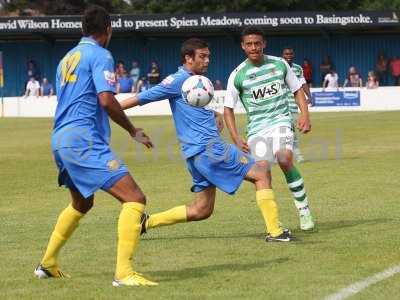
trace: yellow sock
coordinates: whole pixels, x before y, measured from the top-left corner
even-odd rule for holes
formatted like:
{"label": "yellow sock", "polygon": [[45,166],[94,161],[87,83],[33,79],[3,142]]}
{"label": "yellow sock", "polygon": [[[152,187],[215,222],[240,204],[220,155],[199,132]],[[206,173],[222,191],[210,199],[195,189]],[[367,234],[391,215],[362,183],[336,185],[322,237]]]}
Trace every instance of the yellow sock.
{"label": "yellow sock", "polygon": [[52,234],[49,241],[46,251],[41,263],[44,267],[50,269],[58,266],[57,260],[59,252],[62,247],[65,243],[70,237],[76,228],[78,227],[79,221],[84,215],[78,211],[73,208],[71,204],[63,210],[59,216],[56,224]]}
{"label": "yellow sock", "polygon": [[277,204],[275,200],[274,193],[272,189],[264,189],[256,192],[256,197],[257,203],[263,215],[266,226],[266,231],[274,237],[279,235],[283,232],[280,227],[278,215],[278,209]]}
{"label": "yellow sock", "polygon": [[131,263],[132,257],[138,244],[141,229],[140,220],[145,207],[143,204],[135,202],[129,202],[123,204],[118,223],[118,239],[117,260],[115,276],[116,279],[122,279],[129,275],[133,273],[133,269]]}
{"label": "yellow sock", "polygon": [[187,221],[186,205],[181,205],[183,206],[178,206],[164,212],[159,213],[151,215],[150,216],[147,222],[146,227],[147,228],[152,228],[160,226],[170,225]]}

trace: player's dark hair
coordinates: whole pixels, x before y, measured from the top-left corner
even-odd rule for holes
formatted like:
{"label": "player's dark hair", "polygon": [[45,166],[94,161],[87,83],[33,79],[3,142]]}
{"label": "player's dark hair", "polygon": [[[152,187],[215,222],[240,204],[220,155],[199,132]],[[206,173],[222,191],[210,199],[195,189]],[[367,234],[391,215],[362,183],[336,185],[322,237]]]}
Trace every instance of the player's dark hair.
{"label": "player's dark hair", "polygon": [[97,34],[101,34],[106,33],[107,27],[111,25],[111,20],[110,16],[106,10],[102,7],[97,5],[92,5],[86,9],[82,18],[82,31],[84,36],[89,36]]}
{"label": "player's dark hair", "polygon": [[294,48],[292,46],[288,45],[286,45],[286,46],[282,48],[282,52],[286,50],[290,50],[294,51]]}
{"label": "player's dark hair", "polygon": [[243,42],[243,38],[246,36],[251,35],[258,35],[265,39],[265,35],[262,29],[258,27],[256,27],[250,26],[252,27],[248,27],[244,28],[242,32],[241,33],[241,39]]}
{"label": "player's dark hair", "polygon": [[208,48],[209,46],[207,42],[201,39],[197,38],[190,38],[183,43],[181,47],[181,59],[182,63],[185,63],[185,56],[188,55],[193,58],[194,58],[195,54],[195,50],[200,49]]}

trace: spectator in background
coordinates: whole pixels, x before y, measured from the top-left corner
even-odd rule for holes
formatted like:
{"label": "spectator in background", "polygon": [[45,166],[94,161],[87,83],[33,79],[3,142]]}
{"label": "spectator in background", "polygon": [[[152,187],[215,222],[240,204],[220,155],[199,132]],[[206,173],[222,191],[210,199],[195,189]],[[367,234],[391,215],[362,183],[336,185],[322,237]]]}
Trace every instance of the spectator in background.
{"label": "spectator in background", "polygon": [[117,79],[121,76],[122,76],[123,73],[126,72],[125,65],[124,67],[124,62],[122,61],[118,61],[116,65],[115,74],[116,75],[116,79]]}
{"label": "spectator in background", "polygon": [[45,76],[42,80],[42,84],[40,88],[41,94],[41,96],[49,96],[49,97],[53,95],[54,94],[54,90],[52,85]]}
{"label": "spectator in background", "polygon": [[390,65],[391,73],[394,80],[394,85],[399,86],[400,84],[400,58],[397,56],[396,56],[391,60]]}
{"label": "spectator in background", "polygon": [[347,77],[344,82],[343,87],[362,87],[362,79],[360,75],[354,66],[351,66],[349,69]]}
{"label": "spectator in background", "polygon": [[149,81],[148,81],[146,76],[142,76],[138,81],[134,90],[134,92],[139,93],[148,90],[150,88]]}
{"label": "spectator in background", "polygon": [[323,86],[326,76],[330,71],[334,69],[334,66],[331,60],[330,56],[325,56],[322,61],[320,65],[321,81],[322,86]]}
{"label": "spectator in background", "polygon": [[133,85],[137,85],[136,84],[140,77],[140,70],[139,65],[137,61],[132,61],[132,67],[129,74],[130,77],[133,81]]}
{"label": "spectator in background", "polygon": [[377,78],[377,79],[380,83],[381,86],[385,86],[389,83],[387,82],[388,72],[388,62],[383,53],[382,53],[378,55],[377,60],[375,66],[375,74]]}
{"label": "spectator in background", "polygon": [[224,90],[223,84],[222,84],[221,80],[217,79],[217,81],[216,79],[213,85],[214,85],[214,90]]}
{"label": "spectator in background", "polygon": [[130,93],[134,91],[134,86],[132,78],[128,77],[128,73],[125,71],[124,70],[117,80],[116,91],[117,95],[119,93]]}
{"label": "spectator in background", "polygon": [[373,71],[369,71],[366,83],[366,88],[371,89],[378,88],[379,86],[379,82],[377,77]]}
{"label": "spectator in background", "polygon": [[35,78],[36,80],[40,80],[40,72],[36,62],[33,60],[28,60],[27,62],[27,66],[26,81],[30,80],[31,77]]}
{"label": "spectator in background", "polygon": [[328,73],[325,76],[323,84],[323,89],[338,89],[338,75],[335,71],[334,69],[330,69]]}
{"label": "spectator in background", "polygon": [[152,87],[156,85],[160,82],[160,70],[156,62],[154,61],[152,62],[151,63],[151,67],[149,73],[147,74],[149,85],[150,83],[150,87]]}
{"label": "spectator in background", "polygon": [[34,96],[38,97],[40,93],[40,85],[38,81],[32,75],[26,85],[26,89],[24,97],[30,96]]}
{"label": "spectator in background", "polygon": [[307,59],[304,59],[302,67],[303,71],[303,75],[309,88],[313,87],[312,86],[312,66],[311,62]]}

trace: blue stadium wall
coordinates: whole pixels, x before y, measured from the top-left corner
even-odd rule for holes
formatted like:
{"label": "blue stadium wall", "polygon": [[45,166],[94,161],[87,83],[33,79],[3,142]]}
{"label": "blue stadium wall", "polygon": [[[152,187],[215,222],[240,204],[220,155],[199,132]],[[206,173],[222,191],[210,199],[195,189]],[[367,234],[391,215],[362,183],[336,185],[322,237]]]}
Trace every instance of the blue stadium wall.
{"label": "blue stadium wall", "polygon": [[[317,36],[306,36],[272,37],[268,38],[266,52],[272,55],[279,55],[283,46],[289,45],[293,46],[296,52],[296,62],[302,64],[303,58],[309,58],[314,66],[313,81],[319,85],[320,81],[319,65],[324,55],[330,55],[333,61],[340,78],[340,84],[343,84],[349,66],[353,65],[357,67],[365,80],[368,71],[373,69],[378,53],[383,52],[389,57],[400,54],[400,39],[393,35],[361,35],[357,36],[351,35],[336,35],[325,37]],[[3,92],[4,96],[22,95],[26,79],[26,61],[33,58],[38,64],[42,76],[48,77],[50,81],[54,84],[55,72],[58,61],[65,53],[69,49],[75,45],[77,41],[58,41],[52,44],[40,41],[19,42],[1,42],[0,49],[3,53],[5,81]],[[180,64],[179,49],[183,38],[148,38],[144,39],[132,38],[112,38],[110,48],[116,61],[123,60],[129,70],[131,60],[139,60],[142,71],[147,73],[150,62],[154,60],[160,64],[162,76],[165,76],[175,71]],[[226,36],[228,37],[214,37],[208,38],[212,53],[212,60],[208,75],[212,80],[220,79],[226,84],[227,78],[234,67],[238,65],[244,58],[237,38]]]}

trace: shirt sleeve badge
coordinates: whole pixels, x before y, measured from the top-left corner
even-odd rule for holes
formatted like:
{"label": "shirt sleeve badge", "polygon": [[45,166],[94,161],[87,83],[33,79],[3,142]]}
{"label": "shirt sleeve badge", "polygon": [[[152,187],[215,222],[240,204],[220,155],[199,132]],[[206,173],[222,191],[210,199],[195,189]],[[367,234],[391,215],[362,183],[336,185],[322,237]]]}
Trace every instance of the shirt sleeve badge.
{"label": "shirt sleeve badge", "polygon": [[171,85],[174,80],[174,77],[170,75],[171,76],[168,76],[160,83],[165,86]]}
{"label": "shirt sleeve badge", "polygon": [[109,85],[115,85],[116,81],[116,77],[114,72],[111,72],[107,70],[105,70],[104,73],[105,80],[107,81]]}

